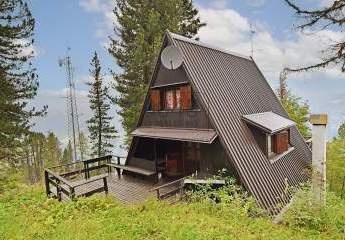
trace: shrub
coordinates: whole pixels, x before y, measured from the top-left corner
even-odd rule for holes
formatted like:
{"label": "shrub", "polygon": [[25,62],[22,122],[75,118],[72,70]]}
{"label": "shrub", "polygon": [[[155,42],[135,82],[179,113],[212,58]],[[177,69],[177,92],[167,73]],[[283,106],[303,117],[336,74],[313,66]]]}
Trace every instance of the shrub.
{"label": "shrub", "polygon": [[284,216],[284,224],[290,227],[301,229],[306,229],[313,230],[319,232],[345,234],[345,201],[337,196],[333,193],[327,193],[327,199],[326,206],[323,206],[315,200],[314,193],[307,187],[305,187],[296,192],[292,203],[289,209]]}

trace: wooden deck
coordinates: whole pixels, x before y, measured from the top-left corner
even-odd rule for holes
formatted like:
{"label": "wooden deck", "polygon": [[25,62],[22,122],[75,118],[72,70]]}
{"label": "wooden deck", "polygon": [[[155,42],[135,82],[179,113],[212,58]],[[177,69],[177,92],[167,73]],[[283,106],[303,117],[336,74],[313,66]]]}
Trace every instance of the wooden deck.
{"label": "wooden deck", "polygon": [[[140,179],[135,177],[122,175],[120,180],[117,175],[114,171],[107,176],[108,190],[108,195],[113,197],[122,203],[129,204],[136,204],[141,203],[150,198],[154,198],[157,199],[156,192],[151,190],[155,188],[167,183],[168,182],[164,181],[157,183],[153,183],[152,180],[146,180]],[[79,187],[76,187],[75,192],[76,196],[81,196],[98,189],[103,186],[103,179],[98,180],[93,182]],[[162,189],[161,193],[163,194],[170,191],[174,189],[174,186],[169,186]],[[71,199],[65,194],[63,192],[61,196],[63,201],[67,201]],[[172,197],[165,199],[169,202],[175,202],[175,196],[170,196]],[[83,181],[83,180],[77,181],[71,183],[76,184]],[[105,195],[107,193],[103,192],[99,194]],[[56,191],[56,189],[52,187],[52,191]]]}
{"label": "wooden deck", "polygon": [[[174,202],[181,198],[182,194],[181,183],[182,179],[173,181],[161,179],[158,183],[154,183],[152,178],[144,176],[142,178],[129,175],[123,175],[122,171],[111,171],[110,165],[111,161],[111,156],[107,156],[99,158],[92,159],[82,162],[64,165],[45,170],[45,179],[47,196],[56,198],[61,201],[66,201],[81,196],[90,196],[96,193],[103,194],[107,194],[114,197],[122,203],[131,204],[141,203],[150,198],[154,198]],[[66,171],[65,167],[74,167]],[[89,165],[99,163],[96,165]],[[78,163],[79,167],[76,166]],[[64,173],[59,173],[59,171]]]}

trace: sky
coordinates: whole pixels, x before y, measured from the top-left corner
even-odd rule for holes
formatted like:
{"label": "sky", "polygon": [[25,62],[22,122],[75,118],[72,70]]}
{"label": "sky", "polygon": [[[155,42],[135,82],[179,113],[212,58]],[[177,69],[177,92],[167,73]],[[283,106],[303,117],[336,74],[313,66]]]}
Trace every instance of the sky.
{"label": "sky", "polygon": [[[39,76],[40,86],[37,96],[33,103],[36,106],[48,105],[48,113],[45,118],[35,119],[36,124],[35,130],[44,132],[54,131],[62,142],[66,142],[68,134],[67,128],[66,97],[66,75],[64,69],[58,66],[58,60],[69,54],[73,62],[77,93],[77,99],[81,130],[87,132],[86,121],[91,115],[87,97],[90,61],[95,51],[99,54],[104,77],[107,83],[113,82],[109,71],[120,71],[115,60],[107,51],[110,36],[114,36],[113,29],[116,20],[112,13],[114,0],[31,0],[31,6],[32,12],[36,19],[35,42],[34,48],[36,56],[34,63]],[[320,50],[329,43],[343,38],[341,32],[335,30],[325,30],[317,32],[310,31],[302,33],[293,28],[298,22],[291,9],[281,0],[194,0],[195,5],[198,9],[201,20],[207,23],[206,27],[201,28],[198,35],[201,41],[222,48],[250,56],[253,43],[253,57],[256,62],[273,89],[278,89],[279,73],[286,66],[291,67],[302,66],[318,62],[321,56]],[[344,121],[345,107],[345,81],[342,73],[337,68],[328,68],[318,71],[289,75],[287,83],[292,92],[300,96],[309,103],[312,113],[327,113],[329,117],[328,138],[335,136],[339,124]],[[307,7],[316,8],[326,6],[331,0],[301,0],[296,1]],[[121,136],[123,131],[114,105],[110,114],[115,117],[113,121]],[[114,145],[119,146],[122,141],[120,137]],[[251,35],[251,28],[256,32]]]}

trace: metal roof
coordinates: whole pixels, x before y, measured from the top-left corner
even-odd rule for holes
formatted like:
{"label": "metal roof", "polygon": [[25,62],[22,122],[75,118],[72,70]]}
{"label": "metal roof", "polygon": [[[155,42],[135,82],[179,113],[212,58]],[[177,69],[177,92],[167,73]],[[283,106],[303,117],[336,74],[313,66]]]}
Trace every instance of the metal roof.
{"label": "metal roof", "polygon": [[297,124],[294,124],[296,123],[292,121],[275,113],[271,112],[261,112],[263,113],[258,113],[254,114],[244,115],[243,118],[246,122],[259,128],[266,132],[272,134],[291,127]]}
{"label": "metal roof", "polygon": [[167,128],[147,127],[139,127],[131,133],[131,135],[140,137],[155,138],[172,140],[185,141],[204,143],[210,144],[214,141],[217,136],[216,132],[214,130],[192,129]]}
{"label": "metal roof", "polygon": [[180,36],[167,32],[164,41],[168,40],[182,51],[184,60],[183,67],[196,94],[196,98],[207,113],[216,132],[232,163],[235,167],[242,183],[261,205],[273,213],[277,213],[280,208],[276,206],[287,204],[290,198],[286,191],[286,184],[296,186],[308,179],[305,169],[311,162],[311,152],[295,125],[290,129],[291,143],[296,149],[273,163],[269,161],[255,140],[246,123],[242,120],[242,116],[252,114],[271,111],[283,117],[289,118],[273,91],[253,60],[253,59],[230,53],[226,51]]}

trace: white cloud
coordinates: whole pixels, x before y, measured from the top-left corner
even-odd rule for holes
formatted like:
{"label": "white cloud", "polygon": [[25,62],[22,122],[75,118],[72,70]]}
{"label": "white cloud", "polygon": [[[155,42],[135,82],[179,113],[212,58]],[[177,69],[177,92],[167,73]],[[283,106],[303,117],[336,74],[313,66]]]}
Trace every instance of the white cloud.
{"label": "white cloud", "polygon": [[263,6],[266,2],[266,0],[245,0],[246,3],[250,6],[255,7],[259,7]]}
{"label": "white cloud", "polygon": [[[306,33],[295,33],[282,39],[275,39],[267,28],[264,23],[257,23],[256,32],[253,37],[254,58],[266,74],[271,78],[277,78],[284,66],[295,67],[306,66],[310,64],[314,64],[320,61],[321,55],[320,49],[324,48],[332,41],[339,40],[343,35],[339,32],[325,30],[315,33],[308,32]],[[200,29],[199,34],[201,41],[216,45],[216,46],[247,55],[251,55],[251,37],[249,20],[241,15],[233,9],[213,9],[200,7],[200,13],[201,19],[207,23],[206,27]],[[331,77],[339,74],[336,69],[324,71]]]}
{"label": "white cloud", "polygon": [[329,6],[334,3],[334,0],[320,0],[319,6],[320,5],[321,7],[325,7]]}
{"label": "white cloud", "polygon": [[92,12],[97,12],[104,11],[104,8],[105,10],[107,4],[103,1],[101,0],[81,0],[79,4],[85,11]]}
{"label": "white cloud", "polygon": [[226,0],[215,0],[211,2],[212,6],[213,7],[219,9],[224,9],[227,5],[228,1]]}
{"label": "white cloud", "polygon": [[[305,66],[319,62],[322,54],[320,50],[326,48],[329,44],[342,38],[342,33],[335,31],[325,30],[314,33],[310,32],[303,33],[299,32],[290,32],[282,36],[278,39],[272,35],[267,24],[258,22],[256,24],[256,32],[253,37],[254,53],[254,59],[272,86],[276,89],[280,72],[285,66],[292,67],[298,67]],[[251,39],[249,19],[245,18],[233,9],[220,9],[200,7],[199,12],[202,20],[207,22],[207,26],[199,30],[199,36],[201,41],[232,51],[247,55],[251,55]],[[311,105],[313,106],[312,111],[323,112],[329,112],[332,126],[330,130],[333,136],[341,118],[343,118],[344,111],[338,109],[343,109],[343,101],[333,101],[338,98],[331,99],[325,96],[332,93],[316,97],[312,95],[308,89],[305,89],[301,91],[303,97],[310,98]],[[318,84],[323,81],[328,81],[333,78],[333,83],[343,75],[338,68],[332,67],[310,73],[302,73],[289,75],[288,80],[294,83],[299,81],[307,86],[305,82]],[[317,83],[315,79],[323,79]],[[321,99],[326,102],[321,103]],[[330,110],[329,106],[334,106]],[[341,94],[334,95],[339,97]]]}
{"label": "white cloud", "polygon": [[105,0],[80,0],[79,3],[80,7],[85,11],[90,13],[94,13],[101,14],[102,20],[98,24],[97,28],[95,30],[95,37],[99,38],[101,41],[101,45],[104,46],[107,44],[108,36],[112,34],[112,30],[114,26],[117,23],[115,15],[113,13],[114,5],[113,1]]}

